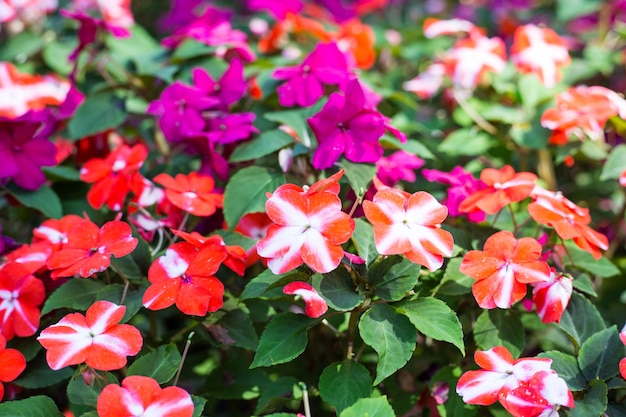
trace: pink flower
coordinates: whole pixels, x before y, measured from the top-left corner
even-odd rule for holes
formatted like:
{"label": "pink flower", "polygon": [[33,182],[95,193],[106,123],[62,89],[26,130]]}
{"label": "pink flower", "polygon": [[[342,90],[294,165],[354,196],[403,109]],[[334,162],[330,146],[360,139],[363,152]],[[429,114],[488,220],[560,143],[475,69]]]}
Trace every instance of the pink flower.
{"label": "pink flower", "polygon": [[128,324],[119,324],[126,311],[126,307],[117,305],[111,302],[102,300],[96,302],[87,310],[86,315],[75,313],[68,314],[58,322],[43,330],[37,339],[47,351],[46,358],[51,369],[57,370],[67,366],[85,363],[92,368],[99,370],[118,370],[127,364],[127,356],[135,356],[141,349],[143,340],[138,329]]}
{"label": "pink flower", "polygon": [[379,112],[368,109],[363,89],[358,80],[354,79],[347,84],[345,95],[333,93],[321,111],[307,120],[315,135],[319,144],[313,156],[312,163],[316,169],[325,169],[331,167],[343,153],[351,162],[375,162],[383,155],[383,149],[378,139],[384,134],[385,128],[384,119]]}
{"label": "pink flower", "polygon": [[496,37],[490,38],[475,32],[473,36],[458,41],[448,55],[444,59],[446,65],[450,67],[453,84],[465,88],[475,88],[481,81],[485,74],[492,72],[497,73],[504,71],[506,64],[506,58],[505,45],[502,39]]}
{"label": "pink flower", "polygon": [[301,65],[276,69],[273,74],[273,79],[288,80],[277,88],[279,102],[282,106],[289,107],[297,105],[304,107],[313,105],[324,93],[324,85],[338,84],[348,76],[348,67],[345,55],[339,49],[335,42],[326,44],[318,44],[314,50],[305,58]]}
{"label": "pink flower", "polygon": [[242,98],[247,89],[247,85],[244,78],[242,61],[238,59],[234,59],[230,64],[228,68],[222,75],[219,80],[215,81],[207,71],[201,67],[197,67],[192,70],[193,85],[206,93],[209,97],[213,97],[217,99],[222,110],[226,111],[230,105],[236,102]]}
{"label": "pink flower", "polygon": [[288,295],[295,295],[301,297],[305,303],[305,313],[308,317],[317,318],[323,315],[328,310],[328,306],[326,302],[309,283],[297,281],[284,286],[283,292]]}
{"label": "pink flower", "polygon": [[247,4],[251,11],[255,11],[266,10],[278,20],[284,20],[288,13],[298,14],[304,7],[302,0],[283,0],[279,1],[273,0],[248,0]]}
{"label": "pink flower", "polygon": [[571,408],[575,406],[573,396],[565,381],[561,378],[553,371],[539,371],[533,375],[531,379],[526,383],[522,383],[516,388],[503,395],[501,402],[505,409],[510,412],[513,417],[560,417],[558,411],[561,406],[566,406]]}
{"label": "pink flower", "polygon": [[421,99],[427,99],[433,97],[439,90],[443,84],[446,73],[445,65],[441,63],[433,63],[417,76],[403,84],[403,89],[407,91],[412,92],[417,95]]}
{"label": "pink flower", "polygon": [[386,157],[382,157],[376,162],[377,176],[383,183],[389,186],[393,186],[402,180],[409,182],[414,182],[416,178],[415,171],[424,165],[425,161],[413,154],[400,150]]}
{"label": "pink flower", "polygon": [[550,275],[550,280],[545,282],[532,283],[533,289],[532,297],[537,309],[538,314],[544,323],[556,322],[558,323],[569,302],[573,288],[573,283],[572,278],[568,274],[558,273],[552,268]]}

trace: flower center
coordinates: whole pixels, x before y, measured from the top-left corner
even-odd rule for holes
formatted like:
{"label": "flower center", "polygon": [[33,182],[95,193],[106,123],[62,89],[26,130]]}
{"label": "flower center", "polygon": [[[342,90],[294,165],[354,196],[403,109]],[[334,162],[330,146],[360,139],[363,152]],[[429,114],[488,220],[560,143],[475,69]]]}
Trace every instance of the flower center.
{"label": "flower center", "polygon": [[20,152],[22,151],[22,147],[19,145],[12,145],[11,147],[12,151],[16,152]]}
{"label": "flower center", "polygon": [[348,126],[342,122],[339,122],[337,125],[337,126],[342,132],[348,130]]}
{"label": "flower center", "polygon": [[189,284],[191,281],[191,277],[185,273],[181,276],[181,278],[183,283],[185,284]]}

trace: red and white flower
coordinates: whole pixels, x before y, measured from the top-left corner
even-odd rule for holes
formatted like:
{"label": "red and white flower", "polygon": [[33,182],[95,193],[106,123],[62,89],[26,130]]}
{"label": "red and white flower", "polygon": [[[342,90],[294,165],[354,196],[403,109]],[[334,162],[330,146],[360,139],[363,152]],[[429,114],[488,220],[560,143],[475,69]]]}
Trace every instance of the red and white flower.
{"label": "red and white flower", "polygon": [[26,367],[26,363],[24,355],[16,349],[6,348],[6,343],[7,341],[4,336],[0,334],[0,402],[3,398],[5,389],[2,382],[10,382],[14,380],[23,372]]}
{"label": "red and white flower", "polygon": [[122,379],[121,386],[113,384],[106,385],[98,397],[96,410],[99,416],[114,417],[144,416],[157,417],[192,417],[194,410],[194,405],[189,393],[181,388],[173,386],[162,389],[155,379],[144,376],[130,376]]}
{"label": "red and white flower", "polygon": [[448,208],[442,205],[432,196],[425,192],[417,192],[412,195],[398,190],[390,189],[385,189],[377,192],[374,196],[372,201],[364,201],[363,208],[366,216],[374,228],[375,245],[379,253],[383,255],[403,254],[411,261],[426,266],[429,270],[433,271],[441,267],[443,263],[443,256],[451,256],[453,248],[453,239],[450,233],[441,229],[441,224],[447,216]]}
{"label": "red and white flower", "polygon": [[305,303],[305,313],[308,317],[317,318],[323,315],[328,310],[328,306],[326,302],[311,285],[305,282],[295,281],[284,286],[283,292],[288,295],[296,295],[302,298]]}
{"label": "red and white flower", "polygon": [[[619,367],[620,373],[622,377],[622,378],[626,379],[626,357],[620,360]],[[626,326],[625,324],[619,335],[621,341],[625,346],[626,344]]]}
{"label": "red and white flower", "polygon": [[403,89],[407,91],[412,92],[417,95],[421,99],[425,99],[433,97],[439,90],[443,84],[446,74],[446,66],[442,63],[433,63],[417,76],[410,80],[403,83]]}
{"label": "red and white flower", "polygon": [[486,73],[501,73],[506,68],[506,50],[504,42],[500,38],[496,37],[490,38],[483,35],[478,32],[474,32],[473,36],[458,41],[450,52],[443,60],[451,75],[453,84],[460,87],[468,89],[475,88],[482,80]]}
{"label": "red and white flower", "polygon": [[42,304],[45,298],[45,290],[42,281],[32,275],[30,271],[20,264],[15,262],[7,262],[0,270],[0,332],[8,341],[16,335],[20,337],[26,337],[35,334],[39,326],[40,320],[40,311],[38,307]]}
{"label": "red and white flower", "polygon": [[570,300],[573,288],[573,280],[569,274],[558,273],[552,268],[550,275],[550,280],[545,282],[532,283],[533,289],[532,297],[536,307],[538,315],[544,323],[556,322],[558,323]]}
{"label": "red and white flower", "polygon": [[212,177],[192,172],[189,175],[177,174],[175,178],[163,173],[158,175],[154,179],[155,182],[165,187],[165,194],[167,198],[173,205],[194,215],[199,216],[210,216],[219,208],[223,207],[223,195],[214,191],[215,182]]}
{"label": "red and white flower", "polygon": [[91,368],[104,371],[120,369],[127,364],[127,356],[133,356],[140,352],[143,342],[142,337],[138,329],[128,324],[119,324],[126,311],[126,307],[117,305],[108,301],[101,300],[96,302],[87,310],[85,315],[78,313],[68,314],[57,323],[43,330],[37,339],[46,350],[46,359],[51,369],[57,370],[67,366],[85,363]]}
{"label": "red and white flower", "polygon": [[501,403],[508,412],[515,417],[559,417],[558,409],[562,406],[566,406],[571,408],[575,406],[573,396],[565,381],[561,378],[553,371],[539,371],[526,383],[522,383],[516,388],[510,391],[501,398]]}

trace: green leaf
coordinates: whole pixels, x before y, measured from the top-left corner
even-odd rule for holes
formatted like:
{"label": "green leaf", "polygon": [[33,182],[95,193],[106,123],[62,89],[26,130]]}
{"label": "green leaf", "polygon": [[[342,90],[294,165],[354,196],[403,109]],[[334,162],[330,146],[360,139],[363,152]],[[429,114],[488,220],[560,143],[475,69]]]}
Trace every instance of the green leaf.
{"label": "green leaf", "polygon": [[308,112],[301,110],[285,110],[287,111],[267,112],[262,115],[267,120],[287,125],[293,129],[299,137],[307,143],[309,138],[308,135],[309,135],[306,123],[306,115]]}
{"label": "green leaf", "polygon": [[207,399],[195,395],[191,395],[192,401],[194,405],[194,411],[192,415],[192,417],[201,417],[205,407],[207,400]]}
{"label": "green leaf", "polygon": [[276,129],[264,132],[258,137],[250,141],[243,143],[237,147],[229,158],[230,162],[239,162],[253,160],[270,154],[294,143],[294,138],[282,130]]}
{"label": "green leaf", "polygon": [[596,293],[593,282],[592,282],[590,277],[585,273],[583,273],[575,278],[573,281],[573,287],[579,291],[584,293],[593,297],[597,297],[598,294]]}
{"label": "green leaf", "polygon": [[575,407],[569,411],[569,417],[601,417],[606,410],[608,401],[607,398],[608,391],[606,383],[600,380],[597,380],[592,382],[590,389],[587,392],[582,400],[575,400]]}
{"label": "green leaf", "polygon": [[236,227],[239,221],[245,214],[253,212],[265,212],[265,204],[267,200],[266,193],[274,191],[279,186],[286,182],[281,173],[256,166],[252,166],[243,169],[233,175],[225,188],[224,197],[224,217],[230,229]]}
{"label": "green leaf", "polygon": [[580,150],[583,155],[590,159],[596,160],[598,161],[606,159],[608,156],[608,147],[606,144],[597,142],[590,140],[586,140],[582,142]]}
{"label": "green leaf", "polygon": [[566,268],[571,267],[582,269],[592,274],[605,278],[609,278],[620,274],[620,271],[611,261],[604,257],[597,260],[589,253],[579,248],[573,243],[568,241],[565,245],[571,257],[569,256],[565,257]]}
{"label": "green leaf", "polygon": [[421,266],[412,262],[401,256],[390,256],[372,265],[367,274],[367,278],[375,293],[382,299],[388,301],[397,301],[403,299],[416,285]]}
{"label": "green leaf", "polygon": [[297,357],[303,352],[306,347],[308,342],[307,329],[317,322],[305,316],[291,313],[282,313],[275,316],[266,326],[260,339],[258,348],[250,368],[265,367],[287,362]]}
{"label": "green leaf", "polygon": [[472,156],[483,155],[496,143],[493,137],[486,133],[472,128],[462,128],[450,133],[438,147],[438,151],[451,156],[465,155]]}
{"label": "green leaf", "polygon": [[436,340],[445,341],[451,343],[457,347],[464,356],[465,354],[462,326],[455,312],[451,310],[446,303],[438,299],[430,297],[425,297],[403,302],[395,306],[397,312],[406,315],[416,329],[423,334]]}
{"label": "green leaf", "polygon": [[69,123],[68,128],[70,139],[76,140],[110,129],[120,126],[126,120],[126,112],[124,99],[118,97],[112,92],[90,94],[76,111]]}
{"label": "green leaf", "polygon": [[66,283],[61,286],[50,295],[46,301],[40,314],[43,315],[58,308],[69,308],[84,311],[88,309],[96,300],[97,294],[106,286],[103,282],[91,279],[77,278],[70,278]]}
{"label": "green leaf", "polygon": [[[121,323],[125,323],[135,316],[142,306],[142,301],[143,295],[149,283],[144,283],[143,286],[137,289],[128,289],[124,302],[124,306],[126,307],[126,311]],[[107,300],[120,305],[124,290],[124,285],[115,283],[108,285],[96,294],[96,300]]]}
{"label": "green leaf", "polygon": [[482,350],[487,350],[495,346],[501,345],[507,348],[511,352],[514,357],[518,357],[524,348],[525,342],[524,326],[518,316],[514,315],[509,310],[495,309],[492,310],[486,310],[477,318],[474,328],[474,337],[478,347]]}
{"label": "green leaf", "polygon": [[509,131],[510,135],[514,142],[520,146],[532,149],[542,149],[546,148],[551,132],[542,126],[539,115],[537,115],[528,123],[522,123],[514,124]]}
{"label": "green leaf", "polygon": [[[71,379],[67,387],[67,397],[72,404],[88,406],[96,409],[97,399],[104,387],[104,384],[94,383],[90,385],[87,385],[82,377],[78,376],[78,377]],[[107,384],[118,384],[118,379],[114,374],[107,372],[104,377]]]}
{"label": "green leaf", "polygon": [[362,303],[365,297],[364,294],[360,294],[356,292],[352,279],[348,271],[344,268],[338,268],[331,272],[326,274],[313,274],[313,286],[326,301],[330,307],[338,311],[349,311]]}
{"label": "green leaf", "polygon": [[365,261],[367,266],[379,255],[376,249],[372,225],[368,222],[361,218],[357,218],[355,221],[355,229],[351,238],[357,250],[358,255]]}
{"label": "green leaf", "polygon": [[472,285],[477,281],[459,271],[463,257],[457,257],[449,260],[448,262],[441,282],[435,291],[436,294],[453,295],[462,295],[470,293]]}
{"label": "green leaf", "polygon": [[547,351],[539,354],[536,356],[543,358],[548,358],[552,360],[551,368],[556,371],[559,376],[565,380],[571,391],[581,391],[587,389],[587,382],[578,365],[577,359],[573,356],[557,351]]}
{"label": "green leaf", "polygon": [[10,417],[63,417],[63,415],[58,409],[53,400],[47,396],[37,395],[23,400],[15,401],[6,401],[0,404],[0,415]]}
{"label": "green leaf", "polygon": [[256,298],[262,295],[266,291],[271,288],[282,285],[285,285],[290,282],[298,280],[304,281],[308,281],[308,275],[300,272],[290,272],[285,274],[277,275],[273,273],[269,269],[265,269],[262,273],[251,279],[245,287],[240,297],[241,300]]}
{"label": "green leaf", "polygon": [[600,314],[593,304],[587,298],[575,292],[572,295],[568,305],[562,316],[558,326],[569,335],[572,341],[575,345],[576,350],[590,337],[606,328],[603,320]]}
{"label": "green leaf", "polygon": [[28,365],[23,373],[17,379],[12,382],[18,386],[29,389],[33,389],[49,387],[73,376],[75,372],[75,369],[71,367],[66,367],[56,371],[52,370],[48,365],[44,354],[38,356],[33,360],[28,362]]}
{"label": "green leaf", "polygon": [[259,341],[250,316],[240,309],[236,309],[229,312],[219,320],[219,324],[223,326],[228,332],[229,337],[235,341],[234,345],[237,346],[254,351],[256,351]]}
{"label": "green leaf", "polygon": [[320,377],[319,384],[320,395],[324,401],[335,407],[337,413],[341,413],[343,410],[352,405],[359,399],[369,397],[372,390],[372,380],[369,371],[362,365],[351,360],[346,360],[342,362],[336,362],[326,367],[323,371]]}
{"label": "green leaf", "polygon": [[0,50],[0,61],[25,62],[28,57],[40,51],[44,44],[44,40],[43,37],[36,34],[29,30],[21,30],[17,34],[10,36],[5,36],[2,43],[2,47]]}
{"label": "green leaf", "polygon": [[592,14],[598,11],[603,3],[602,0],[557,0],[556,16],[559,21],[564,22],[574,19],[581,16]]}
{"label": "green leaf", "polygon": [[378,360],[376,372],[377,376],[373,384],[376,385],[405,365],[412,356],[416,343],[416,330],[407,317],[398,313],[390,306],[383,304],[375,304],[361,316],[358,326],[361,337],[365,343],[373,348],[378,354]]}
{"label": "green leaf", "polygon": [[256,415],[266,414],[268,412],[274,411],[283,407],[287,403],[293,400],[294,387],[297,386],[298,381],[293,377],[281,377],[271,381],[267,384],[263,385],[260,390],[261,395],[259,396],[254,413]]}
{"label": "green leaf", "polygon": [[112,257],[111,260],[115,271],[118,272],[118,271],[130,280],[141,280],[145,277],[143,273],[137,264],[134,260],[132,256],[124,256],[120,258]]}
{"label": "green leaf", "polygon": [[42,167],[42,171],[46,174],[47,177],[56,181],[62,180],[71,181],[80,181],[80,174],[78,170],[72,167],[60,165],[58,166],[46,167]]}
{"label": "green leaf", "polygon": [[150,377],[155,379],[159,384],[163,384],[171,380],[175,375],[181,360],[181,356],[175,344],[171,343],[167,345],[162,345],[157,349],[152,352],[141,356],[132,363],[128,368],[127,375],[141,375]]}
{"label": "green leaf", "polygon": [[348,161],[343,157],[337,165],[345,170],[345,176],[349,182],[350,186],[357,196],[364,195],[368,188],[376,172],[376,166],[362,163],[353,163]]}
{"label": "green leaf", "polygon": [[534,113],[538,104],[546,98],[546,93],[547,89],[536,74],[526,74],[520,77],[518,85],[519,94],[524,108],[527,113],[530,114]]}
{"label": "green leaf", "polygon": [[42,185],[36,190],[31,191],[25,190],[12,183],[7,186],[7,189],[12,196],[24,206],[38,210],[47,217],[52,218],[60,218],[63,214],[61,202],[56,193],[47,185]]}
{"label": "green leaf", "polygon": [[382,397],[370,398],[364,398],[360,399],[354,404],[342,411],[339,417],[395,417],[395,413],[388,401],[386,396],[380,396]]}
{"label": "green leaf", "polygon": [[604,164],[603,165],[602,172],[600,176],[601,181],[612,179],[618,179],[622,173],[626,170],[626,144],[621,144],[613,148]]}
{"label": "green leaf", "polygon": [[618,374],[620,360],[624,357],[624,347],[619,338],[619,332],[616,326],[612,326],[592,335],[581,345],[578,360],[580,369],[589,382],[596,378],[606,380]]}

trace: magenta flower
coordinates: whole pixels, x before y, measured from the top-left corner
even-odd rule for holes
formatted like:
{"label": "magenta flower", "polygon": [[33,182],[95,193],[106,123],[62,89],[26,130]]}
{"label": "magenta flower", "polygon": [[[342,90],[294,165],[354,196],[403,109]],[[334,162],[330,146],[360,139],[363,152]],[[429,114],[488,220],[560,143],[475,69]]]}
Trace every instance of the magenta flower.
{"label": "magenta flower", "polygon": [[220,103],[219,107],[224,110],[227,110],[229,106],[242,98],[247,89],[247,85],[244,78],[242,61],[236,59],[231,62],[229,67],[223,74],[219,80],[215,81],[207,71],[200,67],[193,68],[192,77],[194,86],[203,91],[209,96],[217,99]]}
{"label": "magenta flower", "polygon": [[210,141],[220,144],[228,144],[246,139],[252,134],[259,131],[252,124],[256,116],[254,113],[248,112],[247,113],[227,114],[214,118],[210,118],[207,122],[207,126],[208,130],[207,135]]}
{"label": "magenta flower", "polygon": [[41,170],[41,166],[56,166],[56,148],[54,144],[41,134],[48,116],[44,112],[34,113],[29,112],[18,118],[12,119],[0,117],[0,167],[0,178],[11,178],[19,187],[29,190],[34,190],[40,187],[45,181],[45,176]]}
{"label": "magenta flower", "polygon": [[273,0],[248,0],[248,8],[252,11],[258,11],[263,10],[267,11],[277,19],[283,21],[288,13],[298,14],[304,7],[302,0],[283,0],[279,1]]}
{"label": "magenta flower", "polygon": [[301,65],[276,69],[273,74],[273,79],[288,80],[277,89],[280,105],[287,107],[297,105],[305,107],[313,105],[324,94],[324,84],[337,84],[348,78],[348,67],[346,58],[334,42],[326,44],[318,44],[314,50],[305,58]]}
{"label": "magenta flower", "polygon": [[383,136],[385,128],[383,116],[378,112],[367,108],[363,89],[359,81],[355,79],[347,85],[345,94],[333,93],[321,111],[307,120],[318,141],[318,147],[313,156],[312,164],[317,169],[325,169],[331,167],[343,153],[351,162],[376,162],[383,155],[383,149],[379,142],[379,138]]}
{"label": "magenta flower", "polygon": [[202,112],[216,106],[219,102],[218,98],[206,96],[206,92],[196,87],[186,85],[179,81],[176,81],[165,89],[158,100],[152,101],[148,107],[147,112],[154,115],[159,116],[159,125],[167,140],[171,142],[178,142],[195,133],[203,131],[205,127],[205,121],[202,115]]}
{"label": "magenta flower", "polygon": [[392,187],[400,181],[403,180],[410,182],[414,182],[416,178],[414,170],[421,168],[425,162],[417,156],[401,150],[386,157],[382,157],[376,162],[377,176],[385,185]]}
{"label": "magenta flower", "polygon": [[447,199],[443,202],[448,208],[449,215],[454,217],[466,214],[470,221],[478,223],[485,220],[486,214],[482,211],[477,209],[468,213],[460,213],[459,208],[462,201],[469,195],[486,187],[484,183],[465,170],[461,166],[457,166],[449,173],[433,169],[426,169],[422,170],[424,178],[431,182],[437,182],[449,185]]}

